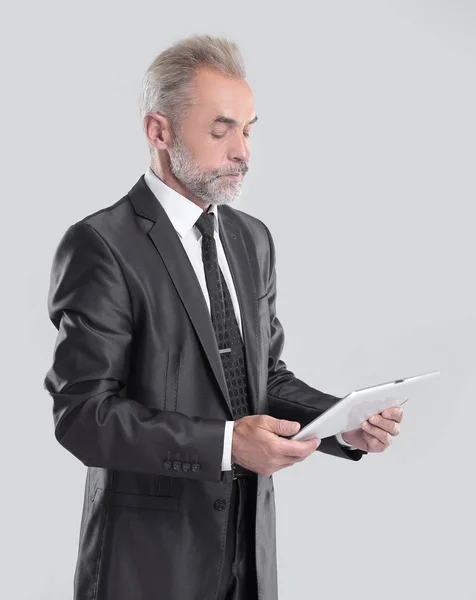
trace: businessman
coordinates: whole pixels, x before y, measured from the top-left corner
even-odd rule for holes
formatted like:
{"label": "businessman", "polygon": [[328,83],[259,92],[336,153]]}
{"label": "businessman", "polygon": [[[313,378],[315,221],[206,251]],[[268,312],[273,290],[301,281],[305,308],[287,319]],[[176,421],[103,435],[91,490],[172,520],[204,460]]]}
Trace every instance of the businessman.
{"label": "businessman", "polygon": [[56,440],[88,467],[74,581],[74,600],[277,600],[277,585],[273,473],[305,459],[316,450],[355,462],[368,452],[382,452],[399,432],[402,409],[388,410],[340,436],[299,442],[288,438],[339,399],[315,389],[295,377],[280,358],[284,342],[283,328],[276,314],[275,250],[271,233],[263,222],[233,207],[250,164],[249,138],[257,119],[240,52],[233,42],[209,36],[194,36],[178,42],[155,58],[144,76],[140,101],[143,129],[151,155],[150,166],[123,198],[71,225],[63,235],[53,258],[48,304],[49,317],[58,331],[52,363],[43,383],[52,398]]}

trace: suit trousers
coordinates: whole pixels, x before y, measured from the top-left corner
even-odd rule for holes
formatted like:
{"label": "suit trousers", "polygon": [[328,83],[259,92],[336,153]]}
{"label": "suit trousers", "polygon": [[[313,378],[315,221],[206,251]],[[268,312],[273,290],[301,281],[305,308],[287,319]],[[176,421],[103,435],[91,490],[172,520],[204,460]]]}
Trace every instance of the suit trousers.
{"label": "suit trousers", "polygon": [[255,526],[256,510],[257,476],[234,479],[232,484],[225,550],[225,557],[217,600],[258,600],[256,563],[255,552]]}

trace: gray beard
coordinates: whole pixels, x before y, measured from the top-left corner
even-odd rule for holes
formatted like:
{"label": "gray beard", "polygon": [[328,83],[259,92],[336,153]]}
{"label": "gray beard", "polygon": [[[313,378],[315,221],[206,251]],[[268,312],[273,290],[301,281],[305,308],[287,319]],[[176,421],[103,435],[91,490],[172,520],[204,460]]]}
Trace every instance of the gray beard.
{"label": "gray beard", "polygon": [[211,171],[203,171],[194,160],[188,148],[182,141],[178,135],[175,135],[173,145],[169,153],[170,159],[170,170],[177,180],[201,201],[207,204],[211,203],[215,205],[228,204],[234,201],[241,195],[242,189],[242,180],[238,181],[229,180],[220,176],[221,175],[232,172],[245,174],[249,167],[244,163],[239,164],[233,169],[229,168],[215,169]]}

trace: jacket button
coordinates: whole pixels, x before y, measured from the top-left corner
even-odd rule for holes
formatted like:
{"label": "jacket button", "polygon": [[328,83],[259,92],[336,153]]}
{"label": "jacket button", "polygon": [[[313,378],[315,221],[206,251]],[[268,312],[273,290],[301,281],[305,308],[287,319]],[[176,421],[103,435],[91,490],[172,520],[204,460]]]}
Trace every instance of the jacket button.
{"label": "jacket button", "polygon": [[220,498],[216,500],[214,504],[214,508],[218,511],[221,511],[225,509],[226,507],[226,501],[224,498]]}
{"label": "jacket button", "polygon": [[167,470],[172,468],[172,462],[169,460],[165,460],[163,464],[164,468]]}
{"label": "jacket button", "polygon": [[196,472],[200,471],[201,467],[201,464],[199,463],[194,463],[192,466],[192,471],[194,472]]}
{"label": "jacket button", "polygon": [[186,472],[190,470],[191,468],[191,463],[187,462],[184,462],[182,465],[182,470]]}
{"label": "jacket button", "polygon": [[178,460],[173,462],[173,469],[176,470],[181,470],[182,466],[182,465],[181,461]]}

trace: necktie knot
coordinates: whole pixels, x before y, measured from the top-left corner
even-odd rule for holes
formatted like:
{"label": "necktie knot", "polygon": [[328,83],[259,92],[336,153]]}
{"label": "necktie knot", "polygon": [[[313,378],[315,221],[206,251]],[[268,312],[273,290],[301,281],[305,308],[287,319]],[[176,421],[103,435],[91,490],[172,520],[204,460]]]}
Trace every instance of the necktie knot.
{"label": "necktie knot", "polygon": [[195,224],[203,236],[214,237],[214,217],[213,213],[205,212],[204,210],[198,219]]}

